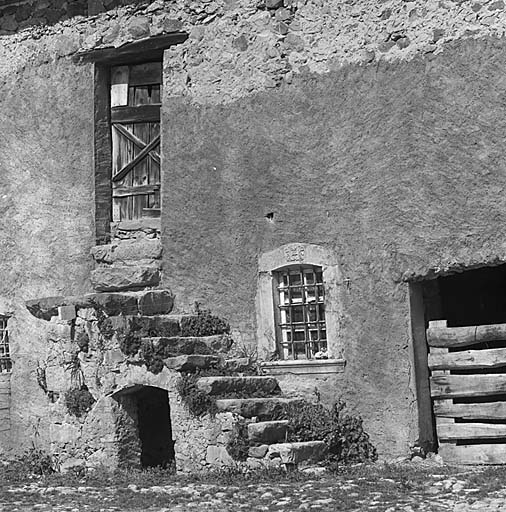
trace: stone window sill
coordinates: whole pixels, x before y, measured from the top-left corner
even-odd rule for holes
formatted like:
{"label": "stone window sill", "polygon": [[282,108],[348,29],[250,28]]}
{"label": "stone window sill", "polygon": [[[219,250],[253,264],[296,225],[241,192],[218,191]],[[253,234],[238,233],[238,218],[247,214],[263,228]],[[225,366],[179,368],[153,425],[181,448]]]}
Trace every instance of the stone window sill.
{"label": "stone window sill", "polygon": [[264,374],[279,375],[288,373],[297,374],[327,374],[342,373],[346,363],[344,359],[318,359],[316,360],[286,360],[266,362],[261,363],[260,366]]}

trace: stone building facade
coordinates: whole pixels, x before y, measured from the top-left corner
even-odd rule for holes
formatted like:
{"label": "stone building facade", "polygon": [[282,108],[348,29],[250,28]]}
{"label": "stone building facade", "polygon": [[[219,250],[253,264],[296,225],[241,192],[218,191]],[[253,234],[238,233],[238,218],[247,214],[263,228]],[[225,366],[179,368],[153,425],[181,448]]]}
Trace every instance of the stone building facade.
{"label": "stone building facade", "polygon": [[[406,455],[415,443],[435,447],[424,337],[425,322],[453,314],[456,326],[463,320],[449,305],[457,296],[472,309],[474,298],[466,296],[467,282],[440,284],[445,275],[481,267],[499,272],[506,257],[503,141],[506,131],[504,77],[506,14],[503,1],[230,0],[129,2],[4,1],[0,7],[0,113],[2,136],[0,147],[0,231],[3,243],[0,264],[0,315],[7,319],[11,370],[0,382],[0,450],[13,454],[33,444],[87,462],[114,456],[103,447],[115,442],[105,420],[123,391],[142,385],[168,390],[172,418],[187,415],[174,391],[177,373],[167,368],[157,377],[106,346],[81,357],[86,383],[96,403],[89,421],[67,420],[59,396],[72,382],[62,366],[79,328],[97,342],[90,294],[132,292],[127,300],[140,316],[140,290],[169,290],[175,305],[154,314],[190,315],[195,301],[230,321],[235,346],[247,351],[257,350],[266,374],[275,374],[285,395],[311,395],[316,386],[326,403],[341,397],[364,418],[365,426],[382,457]],[[122,218],[114,213],[112,177],[111,99],[111,68],[139,65],[158,61],[162,69],[159,108],[160,206],[140,218]],[[324,339],[315,349],[296,349],[297,330],[283,315],[283,278],[289,283],[296,271],[307,289],[320,279],[326,320],[306,320],[306,334]],[[41,387],[42,368],[50,382]],[[39,308],[53,311],[45,319]],[[60,297],[51,304],[39,299]],[[78,454],[67,448],[78,443]],[[319,291],[310,299],[319,304]]]}

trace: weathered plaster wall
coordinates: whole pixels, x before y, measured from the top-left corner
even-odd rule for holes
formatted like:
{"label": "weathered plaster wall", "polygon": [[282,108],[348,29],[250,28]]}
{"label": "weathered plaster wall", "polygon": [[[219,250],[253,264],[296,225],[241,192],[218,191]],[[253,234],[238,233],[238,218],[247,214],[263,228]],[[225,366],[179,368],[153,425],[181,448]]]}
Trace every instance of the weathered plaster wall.
{"label": "weathered plaster wall", "polygon": [[[383,451],[402,451],[416,436],[416,419],[409,352],[409,316],[406,277],[425,275],[433,269],[505,259],[505,210],[502,141],[506,133],[503,67],[506,47],[501,39],[455,43],[439,56],[402,63],[344,67],[323,77],[308,73],[291,84],[226,105],[192,105],[187,101],[165,99],[164,110],[164,157],[166,165],[163,214],[167,282],[178,296],[201,301],[227,317],[242,331],[244,343],[254,340],[254,303],[258,255],[290,241],[330,246],[339,256],[344,287],[342,330],[346,366],[343,389],[336,390],[364,415],[368,430]],[[274,211],[273,223],[264,217]]]}
{"label": "weathered plaster wall", "polygon": [[[400,452],[415,435],[408,355],[408,318],[405,277],[422,275],[434,269],[503,258],[500,143],[503,138],[502,94],[503,42],[483,39],[504,36],[506,19],[503,1],[376,1],[266,0],[235,0],[200,2],[156,0],[146,7],[128,6],[88,18],[79,16],[48,26],[43,24],[0,39],[0,120],[3,126],[0,153],[3,254],[1,265],[0,303],[15,314],[10,324],[14,361],[13,386],[18,388],[13,410],[14,436],[26,433],[31,412],[41,410],[34,369],[47,350],[34,321],[27,316],[21,301],[34,297],[87,291],[91,261],[87,253],[92,244],[92,73],[90,65],[73,64],[68,57],[92,48],[120,46],[129,41],[169,32],[188,31],[189,41],[166,52],[164,112],[164,205],[165,281],[175,288],[180,309],[187,309],[195,298],[230,319],[247,344],[255,339],[254,300],[258,253],[297,240],[331,246],[340,256],[345,290],[343,335],[347,341],[347,398],[366,416],[367,426],[383,447],[391,443]],[[470,41],[461,47],[451,45],[461,38]],[[263,216],[275,212],[273,224]]]}
{"label": "weathered plaster wall", "polygon": [[0,173],[2,177],[0,188],[0,225],[2,253],[0,260],[0,313],[13,315],[8,324],[14,368],[12,376],[11,419],[13,438],[25,437],[26,431],[32,434],[36,426],[30,424],[45,402],[41,402],[35,374],[38,360],[47,350],[46,341],[41,338],[37,321],[26,312],[24,301],[31,298],[88,291],[91,266],[89,251],[94,242],[93,238],[92,89],[92,74],[90,66],[77,67],[66,60],[58,60],[16,73],[0,74],[0,123],[2,130],[0,149]]}

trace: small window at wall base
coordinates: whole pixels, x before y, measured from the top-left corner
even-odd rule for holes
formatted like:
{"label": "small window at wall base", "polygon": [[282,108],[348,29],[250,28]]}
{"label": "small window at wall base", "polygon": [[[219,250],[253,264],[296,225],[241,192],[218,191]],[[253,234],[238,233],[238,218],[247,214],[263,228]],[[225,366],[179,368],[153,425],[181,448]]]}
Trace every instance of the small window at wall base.
{"label": "small window at wall base", "polygon": [[112,221],[139,219],[145,217],[160,217],[160,119],[162,72],[162,63],[158,61],[129,65],[113,66],[110,70],[111,141],[112,159]]}
{"label": "small window at wall base", "polygon": [[0,315],[0,373],[6,373],[10,372],[12,368],[12,364],[10,356],[10,349],[9,344],[7,323],[9,318],[8,316]]}
{"label": "small window at wall base", "polygon": [[322,266],[299,265],[285,267],[275,272],[275,298],[277,333],[277,345],[281,359],[301,359],[326,358],[327,346],[327,341],[325,315],[325,295]]}

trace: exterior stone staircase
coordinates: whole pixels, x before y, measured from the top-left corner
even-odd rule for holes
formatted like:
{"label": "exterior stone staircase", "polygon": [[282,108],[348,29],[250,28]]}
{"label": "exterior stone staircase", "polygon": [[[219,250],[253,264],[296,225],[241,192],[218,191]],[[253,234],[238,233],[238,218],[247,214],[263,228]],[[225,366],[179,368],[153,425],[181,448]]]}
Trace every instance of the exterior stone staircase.
{"label": "exterior stone staircase", "polygon": [[[134,464],[139,448],[134,424],[120,423],[129,415],[121,413],[122,399],[115,400],[116,394],[143,386],[152,386],[167,390],[170,398],[170,418],[174,432],[176,464],[179,471],[200,471],[222,466],[270,467],[275,466],[296,467],[318,463],[326,454],[326,444],[321,441],[287,443],[288,421],[280,419],[286,405],[299,402],[301,397],[283,396],[276,377],[253,374],[248,358],[234,358],[232,339],[228,334],[209,336],[182,336],[182,319],[189,316],[172,314],[173,296],[169,290],[145,290],[139,291],[94,293],[82,296],[50,297],[26,302],[27,309],[37,318],[44,321],[37,328],[47,330],[48,348],[47,361],[43,362],[44,374],[43,388],[50,402],[55,412],[51,441],[53,450],[61,459],[87,464],[89,458],[111,466],[122,464],[118,453],[133,453],[129,460]],[[72,375],[64,368],[71,361],[79,365],[83,384],[92,393],[97,405],[82,419],[73,419],[67,413],[64,426],[61,419],[65,411],[62,397],[72,385]],[[182,373],[203,374],[195,383],[200,392],[213,398],[217,412],[196,417],[190,413],[177,389]],[[238,461],[232,458],[229,448],[242,442],[242,455]],[[141,346],[150,348],[156,359],[156,366],[151,366]],[[125,336],[134,338],[134,349],[125,351]],[[130,434],[122,437],[114,433],[119,424],[123,425],[120,430]],[[108,439],[110,444],[104,449],[101,439]],[[124,446],[126,437],[132,441],[132,446]],[[79,344],[83,339],[87,340],[82,352]],[[244,458],[244,446],[248,454]]]}

